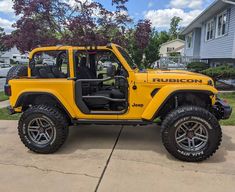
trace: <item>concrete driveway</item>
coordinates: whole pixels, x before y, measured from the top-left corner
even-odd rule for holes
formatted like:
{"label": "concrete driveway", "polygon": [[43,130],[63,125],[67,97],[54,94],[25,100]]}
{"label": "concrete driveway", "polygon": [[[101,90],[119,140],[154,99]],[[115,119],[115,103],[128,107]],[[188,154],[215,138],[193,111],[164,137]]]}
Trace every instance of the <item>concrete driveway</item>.
{"label": "concrete driveway", "polygon": [[159,127],[149,126],[145,127],[97,126],[90,126],[74,127],[70,129],[70,135],[68,141],[58,153],[51,155],[41,155],[35,154],[29,151],[23,146],[19,140],[16,129],[17,125],[17,121],[0,121],[0,192],[36,192],[40,191],[59,192],[71,191],[82,192],[92,192],[97,191],[106,192],[152,191],[162,191],[167,192],[178,191],[182,192],[187,191],[199,192],[203,191],[210,192],[230,192],[234,191],[235,172],[235,127],[224,127],[223,145],[213,158],[202,163],[185,163],[176,160],[169,155],[161,144]]}

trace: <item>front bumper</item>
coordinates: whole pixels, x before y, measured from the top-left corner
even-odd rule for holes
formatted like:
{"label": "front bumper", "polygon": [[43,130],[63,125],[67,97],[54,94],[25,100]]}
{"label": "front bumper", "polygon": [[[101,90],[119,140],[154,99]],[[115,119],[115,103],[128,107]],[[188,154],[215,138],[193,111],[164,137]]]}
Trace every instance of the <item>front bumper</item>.
{"label": "front bumper", "polygon": [[215,115],[218,119],[220,119],[224,120],[229,119],[232,113],[232,108],[229,104],[222,100],[218,98],[217,98],[216,102],[214,107],[213,107]]}

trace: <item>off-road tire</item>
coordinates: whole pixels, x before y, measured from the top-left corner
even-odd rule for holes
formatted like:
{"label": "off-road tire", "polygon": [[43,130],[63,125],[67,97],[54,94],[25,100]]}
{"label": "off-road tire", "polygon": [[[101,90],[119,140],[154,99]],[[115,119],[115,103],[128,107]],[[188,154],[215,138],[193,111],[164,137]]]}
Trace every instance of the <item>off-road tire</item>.
{"label": "off-road tire", "polygon": [[[56,152],[65,142],[67,138],[69,129],[68,124],[68,122],[65,115],[58,109],[50,106],[40,105],[38,106],[34,106],[25,111],[21,117],[19,121],[18,129],[18,133],[23,144],[29,149],[34,152],[42,154],[50,154]],[[34,142],[30,137],[28,131],[29,123],[36,118],[44,118],[48,121],[55,131],[54,134],[53,139],[47,144],[43,145],[39,145]]]}
{"label": "off-road tire", "polygon": [[28,70],[27,66],[13,66],[8,72],[6,79],[6,83],[7,85],[9,81],[13,79],[17,79],[21,77],[27,76],[28,74]]}
{"label": "off-road tire", "polygon": [[[213,155],[218,149],[221,143],[222,139],[222,133],[221,128],[218,121],[215,116],[205,109],[199,107],[193,106],[184,106],[173,111],[168,115],[166,117],[162,124],[161,133],[162,141],[164,145],[168,152],[176,158],[183,161],[190,162],[199,162],[207,159]],[[179,126],[183,123],[188,121],[189,122],[193,121],[197,121],[203,126],[206,130],[208,137],[204,147],[203,145],[200,150],[196,151],[188,151],[184,149],[177,143],[177,139],[176,134]],[[191,142],[189,142],[190,146],[191,148]],[[194,145],[195,147],[195,142]]]}

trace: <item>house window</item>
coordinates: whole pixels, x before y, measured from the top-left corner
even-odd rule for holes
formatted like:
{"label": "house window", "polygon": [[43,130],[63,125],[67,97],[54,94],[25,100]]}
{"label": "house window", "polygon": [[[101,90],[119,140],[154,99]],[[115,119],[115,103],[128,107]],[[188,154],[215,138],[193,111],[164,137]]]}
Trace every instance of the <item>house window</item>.
{"label": "house window", "polygon": [[167,52],[171,52],[174,51],[175,48],[173,47],[167,47]]}
{"label": "house window", "polygon": [[192,48],[192,47],[193,33],[189,33],[191,34],[188,34],[187,39],[187,48]]}
{"label": "house window", "polygon": [[220,37],[226,35],[228,32],[228,11],[226,11],[222,13],[217,16],[217,21],[216,30],[217,28],[216,33],[216,37]]}
{"label": "house window", "polygon": [[206,41],[208,41],[214,39],[215,31],[215,22],[213,18],[212,21],[211,19],[208,23],[207,21],[206,30]]}

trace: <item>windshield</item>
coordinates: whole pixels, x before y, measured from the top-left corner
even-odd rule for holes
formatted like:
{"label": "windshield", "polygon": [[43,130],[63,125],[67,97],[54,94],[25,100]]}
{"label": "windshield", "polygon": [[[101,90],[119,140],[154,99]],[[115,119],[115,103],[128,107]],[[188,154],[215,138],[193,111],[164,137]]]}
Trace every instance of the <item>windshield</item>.
{"label": "windshield", "polygon": [[134,62],[130,56],[123,48],[119,47],[117,47],[119,51],[127,62],[131,68],[132,69],[137,69],[137,66]]}

